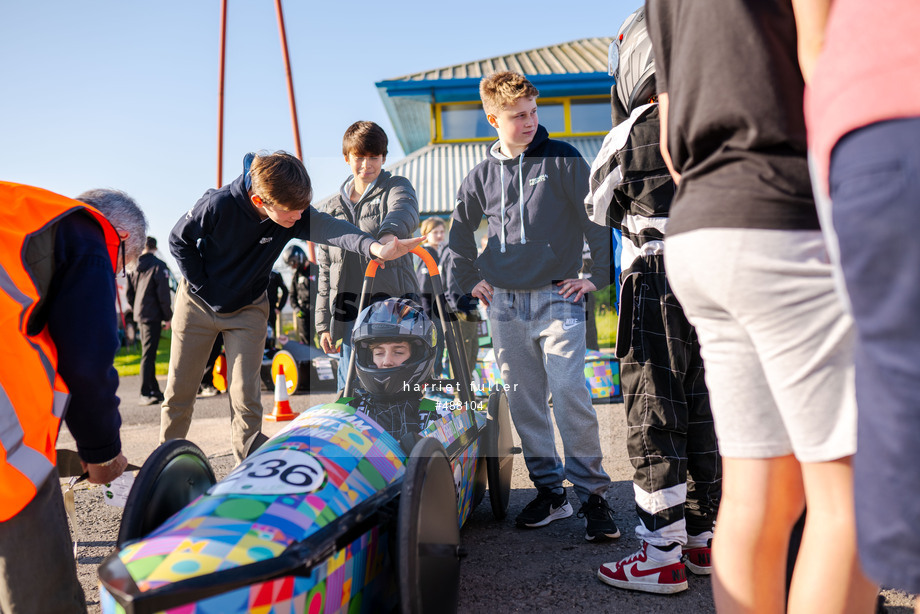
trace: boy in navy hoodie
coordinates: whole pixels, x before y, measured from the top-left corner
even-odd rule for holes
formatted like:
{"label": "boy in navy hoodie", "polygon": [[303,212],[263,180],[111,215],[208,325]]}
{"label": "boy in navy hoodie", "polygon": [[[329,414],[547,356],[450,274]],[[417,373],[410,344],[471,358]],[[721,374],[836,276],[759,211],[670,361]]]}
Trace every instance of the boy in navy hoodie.
{"label": "boy in navy hoodie", "polygon": [[286,152],[245,156],[242,175],[222,188],[209,190],[176,224],[169,238],[170,249],[182,273],[172,321],[173,334],[165,399],[162,407],[160,441],[185,437],[190,427],[196,393],[216,335],[222,332],[228,364],[232,450],[238,463],[261,428],[260,372],[270,308],[266,291],[272,266],[292,238],[330,244],[380,260],[390,260],[404,255],[424,239],[394,240],[384,245],[346,221],[338,220],[311,207],[312,183],[302,162]]}
{"label": "boy in navy hoodie", "polygon": [[[582,203],[588,192],[589,167],[573,146],[549,139],[546,129],[539,125],[535,98],[540,94],[524,76],[506,70],[484,78],[479,87],[486,117],[498,134],[498,140],[490,146],[487,158],[468,173],[459,190],[448,241],[453,271],[463,290],[487,304],[496,356],[506,386],[513,420],[522,441],[525,461],[538,494],[515,519],[519,528],[537,528],[573,514],[562,483],[570,479],[582,504],[578,515],[585,518],[587,541],[620,536],[605,497],[611,480],[603,469],[597,419],[584,380],[585,330],[585,294],[609,284],[610,240],[608,231],[589,221]],[[488,246],[478,258],[474,234],[484,215],[488,221]],[[584,238],[589,242],[594,264],[590,276],[579,279]],[[566,462],[557,455],[548,399],[552,393],[553,413],[562,438]]]}

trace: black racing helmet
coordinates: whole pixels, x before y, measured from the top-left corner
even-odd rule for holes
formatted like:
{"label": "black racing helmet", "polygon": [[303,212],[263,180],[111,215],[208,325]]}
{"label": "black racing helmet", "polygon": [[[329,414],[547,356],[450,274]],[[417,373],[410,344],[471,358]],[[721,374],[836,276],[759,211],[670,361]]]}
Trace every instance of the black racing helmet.
{"label": "black racing helmet", "polygon": [[[357,375],[364,389],[372,395],[391,395],[419,390],[432,374],[437,342],[437,331],[432,322],[419,305],[406,298],[391,298],[373,304],[362,311],[354,324],[352,340]],[[379,343],[402,341],[409,342],[411,355],[402,365],[386,368],[377,368],[373,360],[371,345]]]}
{"label": "black racing helmet", "polygon": [[655,73],[655,63],[651,40],[648,34],[646,18],[644,7],[641,7],[627,17],[621,26],[609,54],[609,60],[612,69],[615,59],[616,100],[611,102],[618,104],[620,112],[625,111],[625,117],[629,116],[635,108],[645,104],[656,94]]}
{"label": "black racing helmet", "polygon": [[286,265],[296,271],[304,270],[307,262],[307,255],[298,245],[291,245],[286,247],[282,254],[282,260]]}

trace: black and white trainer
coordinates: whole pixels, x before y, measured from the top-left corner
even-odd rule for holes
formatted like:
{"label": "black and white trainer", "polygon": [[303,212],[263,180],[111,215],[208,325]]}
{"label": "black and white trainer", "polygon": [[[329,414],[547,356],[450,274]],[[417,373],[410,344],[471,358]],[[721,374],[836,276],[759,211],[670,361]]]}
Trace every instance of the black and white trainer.
{"label": "black and white trainer", "polygon": [[556,494],[549,488],[539,487],[537,495],[521,512],[516,518],[516,527],[521,528],[536,528],[545,526],[554,521],[569,517],[573,514],[573,509],[567,498],[564,487],[561,494]]}
{"label": "black and white trainer", "polygon": [[577,515],[580,518],[584,518],[586,527],[585,539],[589,541],[615,539],[620,536],[620,532],[613,518],[613,514],[605,498],[596,494],[590,494],[588,500],[581,507]]}

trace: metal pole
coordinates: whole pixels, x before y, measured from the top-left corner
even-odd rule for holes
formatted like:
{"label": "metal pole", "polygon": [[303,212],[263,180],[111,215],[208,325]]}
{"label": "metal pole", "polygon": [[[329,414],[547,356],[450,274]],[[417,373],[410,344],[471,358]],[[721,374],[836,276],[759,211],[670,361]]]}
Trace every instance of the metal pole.
{"label": "metal pole", "polygon": [[292,121],[297,157],[303,160],[296,108],[291,69],[288,51],[281,0],[275,0],[275,3],[279,27],[281,44],[285,65],[289,98],[291,109]]}
{"label": "metal pole", "polygon": [[221,5],[221,20],[219,60],[218,130],[217,151],[217,176],[216,187],[221,187],[222,183],[222,163],[223,141],[223,119],[224,97],[225,56],[226,42],[226,30],[227,0],[222,0]]}

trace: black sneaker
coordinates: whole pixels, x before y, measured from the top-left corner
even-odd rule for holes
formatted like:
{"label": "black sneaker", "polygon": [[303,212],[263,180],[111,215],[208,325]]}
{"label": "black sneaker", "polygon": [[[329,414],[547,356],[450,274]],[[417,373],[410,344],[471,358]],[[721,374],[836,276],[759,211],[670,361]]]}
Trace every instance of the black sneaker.
{"label": "black sneaker", "polygon": [[544,526],[555,520],[566,518],[573,514],[573,509],[567,499],[565,490],[560,494],[553,493],[551,489],[540,487],[536,498],[529,503],[516,518],[516,526],[520,528],[535,528]]}
{"label": "black sneaker", "polygon": [[614,521],[612,512],[605,498],[598,495],[589,495],[588,501],[581,506],[577,516],[585,519],[586,530],[585,539],[590,541],[619,538],[620,532]]}

